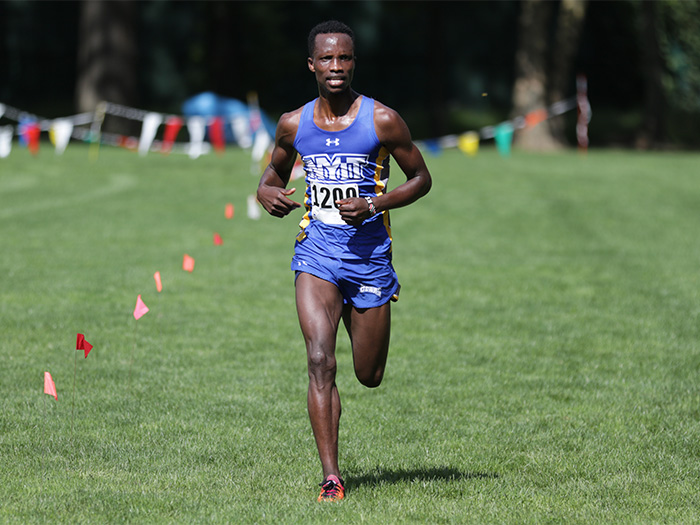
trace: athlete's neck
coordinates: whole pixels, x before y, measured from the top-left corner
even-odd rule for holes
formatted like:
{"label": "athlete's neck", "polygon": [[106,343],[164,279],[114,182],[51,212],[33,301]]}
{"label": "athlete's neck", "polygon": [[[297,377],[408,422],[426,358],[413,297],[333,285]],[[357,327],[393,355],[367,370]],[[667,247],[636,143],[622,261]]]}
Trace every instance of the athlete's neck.
{"label": "athlete's neck", "polygon": [[345,116],[353,117],[351,109],[354,103],[360,95],[350,88],[348,90],[338,94],[322,93],[319,94],[319,103],[317,109],[317,115],[327,122],[332,123],[338,119],[342,120]]}

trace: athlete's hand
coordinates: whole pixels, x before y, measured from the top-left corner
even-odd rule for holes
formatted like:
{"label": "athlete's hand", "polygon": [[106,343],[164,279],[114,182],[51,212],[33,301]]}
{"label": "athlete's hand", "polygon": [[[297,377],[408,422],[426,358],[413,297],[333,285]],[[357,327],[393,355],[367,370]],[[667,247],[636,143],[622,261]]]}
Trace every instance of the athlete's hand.
{"label": "athlete's hand", "polygon": [[357,226],[361,224],[364,220],[368,219],[371,215],[367,201],[363,198],[349,198],[335,201],[335,204],[339,211],[343,221],[348,224]]}
{"label": "athlete's hand", "polygon": [[259,186],[257,193],[258,200],[268,213],[276,217],[283,217],[302,205],[287,198],[296,191],[296,188],[285,189],[276,186],[264,185]]}

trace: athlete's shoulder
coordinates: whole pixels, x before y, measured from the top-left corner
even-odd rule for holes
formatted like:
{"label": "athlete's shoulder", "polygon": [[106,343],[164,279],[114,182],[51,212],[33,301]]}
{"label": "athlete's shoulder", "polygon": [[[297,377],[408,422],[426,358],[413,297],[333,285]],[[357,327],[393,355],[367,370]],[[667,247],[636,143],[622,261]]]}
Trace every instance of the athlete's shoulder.
{"label": "athlete's shoulder", "polygon": [[286,127],[292,127],[297,128],[299,125],[304,106],[303,106],[296,109],[282,114],[278,122],[278,126]]}
{"label": "athlete's shoulder", "polygon": [[382,143],[392,143],[398,140],[405,139],[406,135],[410,138],[410,133],[405,122],[398,112],[375,99],[374,104],[374,123],[377,136]]}
{"label": "athlete's shoulder", "polygon": [[292,111],[288,112],[282,114],[278,121],[276,132],[276,142],[279,144],[292,144],[296,136],[300,124],[302,111],[303,111],[303,106]]}

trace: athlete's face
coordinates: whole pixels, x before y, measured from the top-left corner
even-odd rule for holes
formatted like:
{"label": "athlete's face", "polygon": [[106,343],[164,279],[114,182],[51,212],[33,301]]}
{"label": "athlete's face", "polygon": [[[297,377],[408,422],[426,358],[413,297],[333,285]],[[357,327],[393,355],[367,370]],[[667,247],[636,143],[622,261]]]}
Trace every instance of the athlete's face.
{"label": "athlete's face", "polygon": [[353,43],[351,37],[343,33],[332,33],[330,34],[320,34],[316,36],[315,45],[313,56],[308,58],[308,67],[315,74],[318,85],[325,93],[339,93],[349,89],[353,76],[355,63]]}

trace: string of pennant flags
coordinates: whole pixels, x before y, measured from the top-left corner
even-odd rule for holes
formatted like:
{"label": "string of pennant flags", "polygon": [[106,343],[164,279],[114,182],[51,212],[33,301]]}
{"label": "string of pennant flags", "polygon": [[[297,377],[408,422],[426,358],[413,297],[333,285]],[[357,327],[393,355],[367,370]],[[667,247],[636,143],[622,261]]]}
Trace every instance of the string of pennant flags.
{"label": "string of pennant flags", "polygon": [[[193,159],[213,151],[221,154],[226,148],[226,128],[230,129],[237,146],[251,149],[252,160],[251,171],[256,172],[272,145],[272,137],[263,124],[256,94],[248,96],[248,116],[186,116],[160,113],[102,101],[95,111],[59,118],[49,119],[0,103],[0,116],[18,122],[17,126],[0,126],[0,159],[10,155],[14,136],[19,136],[21,144],[35,154],[39,151],[39,140],[42,132],[47,132],[57,154],[62,154],[72,138],[98,146],[102,144],[136,150],[141,156],[151,152],[169,153],[174,151],[186,154]],[[499,152],[505,156],[509,155],[514,132],[535,126],[546,120],[573,110],[578,109],[576,132],[579,149],[588,149],[588,124],[591,118],[591,108],[587,95],[587,82],[585,76],[579,76],[576,83],[578,92],[575,96],[529,112],[498,124],[486,126],[479,129],[415,142],[418,146],[436,154],[443,149],[458,148],[469,156],[476,155],[481,141],[494,139]],[[107,115],[141,122],[141,134],[137,137],[102,131],[102,126]],[[175,142],[183,126],[190,136],[188,142]],[[162,140],[155,140],[160,127],[164,126]]]}
{"label": "string of pennant flags", "polygon": [[[57,154],[63,154],[71,139],[89,143],[116,146],[138,151],[141,156],[150,152],[168,153],[175,151],[187,154],[194,159],[213,150],[220,153],[225,149],[226,124],[229,125],[238,146],[252,149],[253,157],[260,160],[272,142],[272,138],[256,114],[260,110],[251,109],[249,119],[240,115],[232,117],[218,116],[208,117],[197,115],[192,116],[166,115],[109,102],[100,102],[95,111],[60,118],[48,119],[8,105],[0,103],[0,116],[15,121],[17,125],[0,126],[0,159],[9,156],[15,135],[19,137],[21,145],[28,147],[31,153],[38,154],[40,133],[47,132]],[[136,137],[103,131],[102,126],[107,115],[142,122],[140,137]],[[188,129],[189,142],[175,142],[182,127]],[[155,140],[157,133],[162,124],[164,128],[162,140]],[[209,143],[205,140],[208,133]]]}

